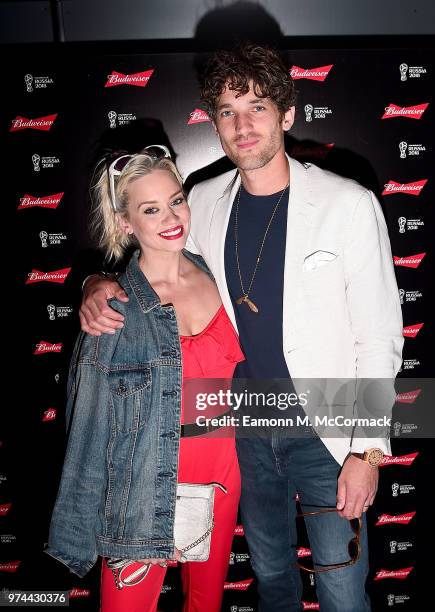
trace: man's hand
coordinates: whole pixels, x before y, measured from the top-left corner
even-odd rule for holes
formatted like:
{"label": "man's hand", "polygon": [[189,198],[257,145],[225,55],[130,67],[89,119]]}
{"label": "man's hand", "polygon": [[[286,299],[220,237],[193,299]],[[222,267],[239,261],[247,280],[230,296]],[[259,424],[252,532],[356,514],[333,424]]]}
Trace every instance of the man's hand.
{"label": "man's hand", "polygon": [[338,480],[337,497],[337,504],[338,514],[347,519],[359,518],[368,508],[373,502],[377,491],[379,474],[377,467],[373,467],[364,461],[351,455],[346,460],[343,466]]}
{"label": "man's hand", "polygon": [[92,275],[86,280],[83,292],[83,300],[79,312],[81,327],[82,330],[93,336],[99,336],[103,333],[115,334],[116,330],[123,327],[124,316],[114,310],[107,304],[107,300],[114,297],[123,302],[127,302],[128,298],[124,291],[116,281],[103,278],[98,275]]}

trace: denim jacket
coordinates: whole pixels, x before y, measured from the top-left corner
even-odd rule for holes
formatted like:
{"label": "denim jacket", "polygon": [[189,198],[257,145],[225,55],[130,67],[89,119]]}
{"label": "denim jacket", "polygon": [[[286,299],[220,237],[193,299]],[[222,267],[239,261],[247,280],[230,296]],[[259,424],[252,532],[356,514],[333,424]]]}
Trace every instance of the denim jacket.
{"label": "denim jacket", "polygon": [[[83,578],[96,563],[98,555],[117,558],[171,558],[174,554],[173,530],[178,468],[182,382],[181,349],[175,311],[172,305],[163,305],[139,268],[137,250],[119,281],[130,299],[127,303],[111,300],[111,305],[125,316],[124,326],[113,335],[91,336],[82,332],[76,342],[69,372],[66,423],[70,429],[61,480],[52,516],[47,546],[43,551],[66,565],[74,573]],[[210,274],[201,258],[184,251],[185,255]]]}

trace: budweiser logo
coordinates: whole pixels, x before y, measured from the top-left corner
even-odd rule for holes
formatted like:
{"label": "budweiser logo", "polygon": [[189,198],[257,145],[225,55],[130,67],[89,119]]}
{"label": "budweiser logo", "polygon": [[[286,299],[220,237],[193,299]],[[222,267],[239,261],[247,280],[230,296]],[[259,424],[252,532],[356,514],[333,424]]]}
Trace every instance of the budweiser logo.
{"label": "budweiser logo", "polygon": [[416,399],[417,399],[421,392],[421,388],[416,390],[401,393],[396,395],[396,402],[401,403],[405,403],[410,404],[414,403]]}
{"label": "budweiser logo", "polygon": [[40,341],[37,345],[36,343],[36,348],[33,354],[38,355],[46,353],[55,352],[60,353],[62,350],[63,345],[62,343],[58,343],[52,344],[45,341]]}
{"label": "budweiser logo", "polygon": [[28,278],[25,284],[31,284],[39,282],[52,282],[60,284],[64,283],[71,270],[71,267],[49,272],[42,272],[37,270],[33,270],[28,274]]}
{"label": "budweiser logo", "polygon": [[414,461],[417,456],[418,456],[419,452],[408,454],[400,456],[396,456],[384,455],[382,462],[380,463],[380,467],[383,467],[387,465],[400,465],[411,466]]}
{"label": "budweiser logo", "polygon": [[55,419],[56,418],[57,410],[54,408],[50,408],[45,411],[44,412],[42,420],[42,422],[51,421]]}
{"label": "budweiser logo", "polygon": [[408,337],[411,338],[415,338],[421,329],[423,327],[424,323],[418,323],[420,324],[411,325],[403,328],[403,335],[406,339]]}
{"label": "budweiser logo", "polygon": [[56,209],[60,203],[61,200],[64,194],[64,192],[59,193],[43,197],[37,197],[30,195],[26,194],[20,199],[20,203],[17,210],[19,210],[34,207],[40,207],[45,208]]}
{"label": "budweiser logo", "polygon": [[244,529],[242,525],[236,525],[235,529],[234,530],[234,535],[237,536],[244,536]]}
{"label": "budweiser logo", "polygon": [[123,85],[129,85],[141,87],[145,87],[146,86],[154,71],[154,68],[146,71],[130,74],[125,74],[115,71],[113,71],[108,75],[107,80],[105,87],[111,87]]}
{"label": "budweiser logo", "polygon": [[34,129],[44,131],[49,131],[57,117],[57,113],[50,115],[34,119],[28,119],[24,117],[18,116],[12,120],[12,124],[9,131],[12,132],[18,131],[26,129]]}
{"label": "budweiser logo", "polygon": [[419,266],[426,254],[427,253],[419,253],[421,254],[409,255],[411,256],[402,257],[394,256],[394,266],[400,266],[412,268],[416,268]]}
{"label": "budweiser logo", "polygon": [[239,590],[246,591],[253,581],[253,578],[249,579],[236,582],[225,582],[224,585],[224,590]]}
{"label": "budweiser logo", "polygon": [[306,69],[296,66],[292,66],[289,72],[293,79],[306,79],[318,81],[324,81],[328,75],[333,66],[334,65],[327,65],[320,67],[316,68]]}
{"label": "budweiser logo", "polygon": [[69,591],[69,597],[71,598],[84,597],[89,597],[90,595],[90,590],[88,589],[84,589],[74,588]]}
{"label": "budweiser logo", "polygon": [[10,509],[12,504],[10,503],[6,503],[4,504],[0,504],[0,516],[6,516]]}
{"label": "budweiser logo", "polygon": [[377,572],[374,578],[374,581],[388,578],[401,579],[406,579],[412,570],[414,568],[412,567],[405,568],[396,570],[388,570],[382,569]]}
{"label": "budweiser logo", "polygon": [[208,116],[206,112],[200,109],[196,109],[190,113],[190,118],[187,123],[187,125],[190,125],[203,122],[209,122],[211,121],[209,116]]}
{"label": "budweiser logo", "polygon": [[303,547],[299,547],[297,550],[297,554],[298,558],[306,557],[311,556],[311,551],[309,548]]}
{"label": "budweiser logo", "polygon": [[380,118],[385,119],[396,117],[405,117],[415,119],[421,119],[422,116],[429,104],[427,103],[414,106],[406,107],[401,107],[391,103],[385,109],[384,115]]}
{"label": "budweiser logo", "polygon": [[399,515],[393,515],[383,514],[378,517],[378,520],[375,525],[376,526],[393,523],[398,524],[409,524],[412,519],[416,513],[415,511]]}
{"label": "budweiser logo", "polygon": [[16,561],[4,562],[0,562],[0,571],[12,572],[16,572],[21,562],[22,561],[18,560]]}
{"label": "budweiser logo", "polygon": [[297,144],[293,147],[291,156],[299,160],[314,159],[324,159],[328,154],[333,147],[335,143],[324,144],[311,146],[307,146],[302,144]]}
{"label": "budweiser logo", "polygon": [[396,182],[391,180],[386,184],[384,186],[384,190],[381,195],[389,195],[397,193],[406,193],[412,195],[418,196],[421,192],[427,182],[427,179],[414,182],[405,184]]}
{"label": "budweiser logo", "polygon": [[310,602],[302,601],[303,608],[301,609],[306,610],[320,610],[320,604],[317,602]]}

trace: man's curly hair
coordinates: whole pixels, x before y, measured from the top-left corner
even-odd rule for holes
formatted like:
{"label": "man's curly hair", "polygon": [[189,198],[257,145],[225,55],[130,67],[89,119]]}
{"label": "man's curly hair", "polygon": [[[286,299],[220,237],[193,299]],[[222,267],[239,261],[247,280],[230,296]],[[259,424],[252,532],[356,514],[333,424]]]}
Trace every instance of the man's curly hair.
{"label": "man's curly hair", "polygon": [[294,82],[288,70],[278,52],[270,48],[248,43],[231,50],[216,51],[210,59],[202,76],[201,91],[201,98],[211,119],[216,119],[218,99],[228,83],[229,89],[238,92],[237,97],[248,93],[250,81],[252,81],[255,95],[260,98],[269,98],[276,104],[281,116],[291,107],[295,104],[296,94]]}

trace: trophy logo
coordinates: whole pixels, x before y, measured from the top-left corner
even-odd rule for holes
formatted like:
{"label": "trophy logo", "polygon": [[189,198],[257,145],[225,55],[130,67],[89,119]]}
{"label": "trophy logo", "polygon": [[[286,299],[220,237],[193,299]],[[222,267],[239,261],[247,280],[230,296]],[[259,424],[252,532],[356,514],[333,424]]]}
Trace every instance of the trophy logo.
{"label": "trophy logo", "polygon": [[390,541],[390,552],[391,554],[396,553],[397,545],[397,541]]}
{"label": "trophy logo", "polygon": [[237,605],[232,605],[230,608],[230,612],[237,612],[238,608]]}
{"label": "trophy logo", "polygon": [[35,172],[39,172],[40,170],[40,161],[41,159],[39,155],[37,154],[33,154],[32,157],[33,168]]}
{"label": "trophy logo", "polygon": [[402,305],[404,304],[405,290],[403,289],[399,289],[399,293],[400,303]]}
{"label": "trophy logo", "polygon": [[406,219],[405,217],[399,217],[398,221],[399,227],[399,233],[405,233]]}
{"label": "trophy logo", "polygon": [[24,78],[25,83],[26,87],[26,91],[29,92],[29,93],[33,91],[33,76],[30,74],[26,74]]}
{"label": "trophy logo", "polygon": [[49,319],[50,321],[54,321],[55,319],[55,307],[52,303],[47,306],[47,310],[49,315]]}
{"label": "trophy logo", "polygon": [[394,430],[394,434],[396,438],[397,437],[400,435],[401,426],[401,423],[397,421],[398,422],[395,422],[393,426]]}
{"label": "trophy logo", "polygon": [[405,141],[403,141],[399,143],[400,157],[401,159],[405,159],[406,157],[406,153],[408,145]]}
{"label": "trophy logo", "polygon": [[408,66],[406,63],[401,63],[399,67],[401,77],[401,81],[406,81],[408,77],[407,78]]}
{"label": "trophy logo", "polygon": [[306,104],[308,105],[305,105],[304,109],[306,117],[306,122],[311,122],[312,120],[313,106],[310,104]]}
{"label": "trophy logo", "polygon": [[394,594],[388,594],[387,597],[388,606],[393,606],[394,604]]}
{"label": "trophy logo", "polygon": [[391,485],[392,489],[392,496],[394,497],[398,497],[399,489],[399,485],[398,483],[394,483]]}
{"label": "trophy logo", "polygon": [[49,234],[45,231],[41,231],[39,234],[39,235],[41,242],[41,246],[45,249],[48,245],[47,241],[48,235]]}
{"label": "trophy logo", "polygon": [[117,114],[116,112],[112,110],[113,111],[109,111],[108,116],[110,127],[111,129],[116,128],[116,122]]}
{"label": "trophy logo", "polygon": [[234,565],[235,561],[235,554],[232,550],[230,553],[229,565]]}
{"label": "trophy logo", "polygon": [[310,585],[313,586],[315,586],[315,582],[314,575],[313,573],[310,573],[309,576]]}
{"label": "trophy logo", "polygon": [[60,380],[60,374],[58,373],[57,372],[54,376],[55,382],[58,384]]}

